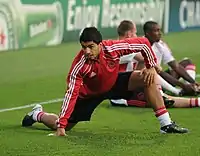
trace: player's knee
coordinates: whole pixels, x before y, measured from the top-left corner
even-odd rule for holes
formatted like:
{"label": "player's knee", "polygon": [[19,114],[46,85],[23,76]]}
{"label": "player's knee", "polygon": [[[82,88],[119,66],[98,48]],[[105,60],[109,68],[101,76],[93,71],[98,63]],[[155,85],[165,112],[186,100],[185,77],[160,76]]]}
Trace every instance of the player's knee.
{"label": "player's knee", "polygon": [[135,83],[139,84],[144,82],[144,75],[145,74],[141,73],[141,71],[137,70],[132,73],[134,74],[131,74],[131,79],[133,83]]}
{"label": "player's knee", "polygon": [[132,91],[139,87],[144,87],[144,74],[141,74],[140,71],[134,71],[133,73],[132,71],[131,77],[130,75],[128,86],[128,90]]}
{"label": "player's knee", "polygon": [[157,74],[154,78],[154,81],[156,85],[161,85],[160,79],[159,78]]}
{"label": "player's knee", "polygon": [[184,59],[179,63],[184,67],[185,67],[189,65],[193,64],[191,59],[187,58],[185,59]]}

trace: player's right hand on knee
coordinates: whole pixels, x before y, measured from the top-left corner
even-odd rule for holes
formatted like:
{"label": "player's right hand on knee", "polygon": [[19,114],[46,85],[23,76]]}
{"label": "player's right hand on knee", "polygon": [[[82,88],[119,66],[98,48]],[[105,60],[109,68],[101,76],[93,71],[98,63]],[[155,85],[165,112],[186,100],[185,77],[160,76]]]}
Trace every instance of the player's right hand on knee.
{"label": "player's right hand on knee", "polygon": [[144,78],[144,82],[146,86],[150,86],[153,82],[154,84],[156,73],[156,72],[155,68],[148,68],[150,69],[145,68],[141,70],[141,76],[142,74]]}

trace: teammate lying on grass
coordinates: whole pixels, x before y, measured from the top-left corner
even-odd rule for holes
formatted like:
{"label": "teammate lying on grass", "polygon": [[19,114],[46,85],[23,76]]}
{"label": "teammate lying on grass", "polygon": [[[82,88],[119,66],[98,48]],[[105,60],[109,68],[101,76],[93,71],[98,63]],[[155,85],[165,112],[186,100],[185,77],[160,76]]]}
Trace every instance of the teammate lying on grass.
{"label": "teammate lying on grass", "polygon": [[[163,96],[165,104],[166,107],[183,108],[187,108],[200,107],[200,97],[192,97],[188,98],[180,97],[176,97],[168,95],[162,92],[162,90],[159,91],[161,91],[161,95]],[[132,97],[129,99],[128,100],[124,99],[110,100],[110,102],[112,105],[113,106],[126,106],[143,107],[150,107],[150,106],[147,101],[144,94],[144,89],[142,88],[138,88],[132,93]],[[135,70],[135,72],[139,72],[141,71]]]}
{"label": "teammate lying on grass", "polygon": [[[57,130],[55,134],[57,136],[66,136],[65,130],[69,130],[79,122],[82,121],[89,121],[94,110],[104,99],[129,99],[133,91],[139,87],[143,87],[148,102],[153,109],[161,127],[159,132],[166,133],[188,133],[187,129],[178,127],[174,122],[172,122],[169,114],[164,104],[163,99],[156,85],[156,72],[154,67],[156,66],[156,58],[149,42],[146,38],[132,38],[124,40],[106,40],[102,41],[102,35],[97,29],[93,27],[88,28],[85,28],[80,36],[80,43],[82,48],[75,58],[73,62],[67,79],[68,85],[61,109],[59,117],[54,114],[50,114],[43,112],[41,106],[36,106],[33,110],[25,116],[22,122],[22,126],[31,126],[35,121],[41,122],[53,129]],[[119,73],[119,60],[121,56],[137,52],[141,52],[144,58],[146,68],[144,69],[142,73],[133,72]]]}

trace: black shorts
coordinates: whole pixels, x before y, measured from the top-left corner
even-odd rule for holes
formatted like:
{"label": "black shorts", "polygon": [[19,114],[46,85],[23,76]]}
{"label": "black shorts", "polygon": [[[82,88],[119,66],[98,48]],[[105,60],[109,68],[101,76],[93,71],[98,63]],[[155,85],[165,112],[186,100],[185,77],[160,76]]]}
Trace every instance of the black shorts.
{"label": "black shorts", "polygon": [[78,98],[76,102],[75,107],[68,121],[70,123],[76,123],[80,121],[89,121],[93,112],[95,109],[103,100],[108,99],[122,99],[120,98],[126,99],[130,99],[134,92],[128,91],[128,83],[132,72],[127,72],[125,73],[119,73],[115,84],[112,88],[111,90],[104,94],[99,95],[86,99],[84,99]]}

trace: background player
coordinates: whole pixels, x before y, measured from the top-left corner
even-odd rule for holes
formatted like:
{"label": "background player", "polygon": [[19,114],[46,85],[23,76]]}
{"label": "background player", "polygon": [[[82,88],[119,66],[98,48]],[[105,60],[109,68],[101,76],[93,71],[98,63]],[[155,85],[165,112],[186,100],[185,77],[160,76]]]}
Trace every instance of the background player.
{"label": "background player", "polygon": [[[197,94],[199,89],[196,90],[197,92],[194,91],[194,86],[198,86],[198,83],[195,82],[195,67],[191,62],[191,60],[187,59],[181,61],[179,65],[173,56],[171,52],[166,43],[165,43],[161,40],[161,34],[159,25],[155,22],[151,21],[145,23],[144,27],[145,37],[147,37],[151,43],[152,44],[152,48],[154,51],[158,59],[158,64],[161,65],[161,63],[167,64],[175,70],[168,70],[168,72],[160,72],[160,75],[164,77],[160,77],[159,75],[159,79],[161,82],[163,89],[167,90],[176,95],[180,95],[184,94],[189,95],[195,95],[196,92]],[[120,58],[120,72],[129,71],[133,69],[137,69],[141,70],[144,66],[143,62],[143,58],[141,54],[129,54],[131,55],[124,56]],[[121,39],[138,36],[136,34],[137,30],[136,29],[135,24],[130,21],[125,20],[121,22],[117,29],[118,34],[120,39]],[[178,80],[179,77],[180,79],[180,75],[187,80],[191,82],[191,86]],[[177,77],[176,71],[181,74]],[[178,85],[181,89],[174,87],[174,86]],[[183,67],[184,64],[185,70]],[[167,79],[167,81],[164,79],[163,78]]]}
{"label": "background player", "polygon": [[[131,71],[138,69],[142,69],[144,66],[143,61],[143,57],[139,54],[131,54],[126,56],[122,56],[120,59],[120,72],[124,72]],[[160,37],[155,37],[154,42],[156,42],[157,43],[150,42],[154,45],[152,47],[156,52],[158,56],[158,61],[160,65],[163,59],[165,63],[170,62],[174,60],[174,58],[166,45],[167,44],[163,44],[164,42],[160,40],[161,32],[160,34],[160,29],[157,29],[159,36]],[[119,35],[119,39],[123,39],[131,37],[137,37],[136,32],[137,32],[135,24],[132,22],[127,20],[123,20],[119,25],[117,29],[118,35]],[[182,98],[180,101],[178,98],[172,97],[166,94],[162,94],[164,95],[164,99],[166,98],[171,99],[175,101],[174,107],[197,107],[199,106],[199,102],[198,98]],[[134,105],[139,106],[141,104],[143,105],[140,100],[144,101],[144,98],[141,99],[137,97],[135,97],[131,100],[119,99],[115,100],[111,100],[112,105]],[[164,87],[164,88],[168,89],[173,92],[177,95],[179,94],[181,90],[176,88],[163,79],[162,77],[158,76],[160,82]],[[186,93],[187,92],[194,92],[193,88],[194,87],[183,83],[184,88]],[[146,30],[149,24],[150,23],[156,24],[155,23],[155,22],[147,22],[144,26],[144,30]],[[165,103],[166,105],[174,103],[169,100],[168,99]],[[140,62],[141,62],[139,67],[137,66],[139,61]],[[158,45],[157,42],[161,42]]]}
{"label": "background player", "polygon": [[[185,59],[181,61],[180,60],[179,64],[173,56],[171,50],[170,50],[165,42],[161,40],[161,31],[160,27],[157,22],[151,21],[149,21],[144,24],[143,28],[145,36],[150,42],[152,46],[152,48],[155,53],[158,60],[158,64],[160,65],[162,63],[166,64],[170,67],[166,72],[162,71],[159,73],[164,79],[165,80],[172,85],[173,86],[168,85],[164,85],[167,84],[162,81],[161,83],[164,89],[165,89],[169,90],[177,95],[181,94],[184,95],[195,95],[195,93],[199,93],[199,85],[195,80],[196,73],[195,69],[196,67],[195,66],[190,59]],[[179,81],[179,78],[183,78],[187,83],[186,83]],[[171,87],[174,86],[178,86],[182,89],[177,89]],[[194,88],[196,92],[193,91]]]}

